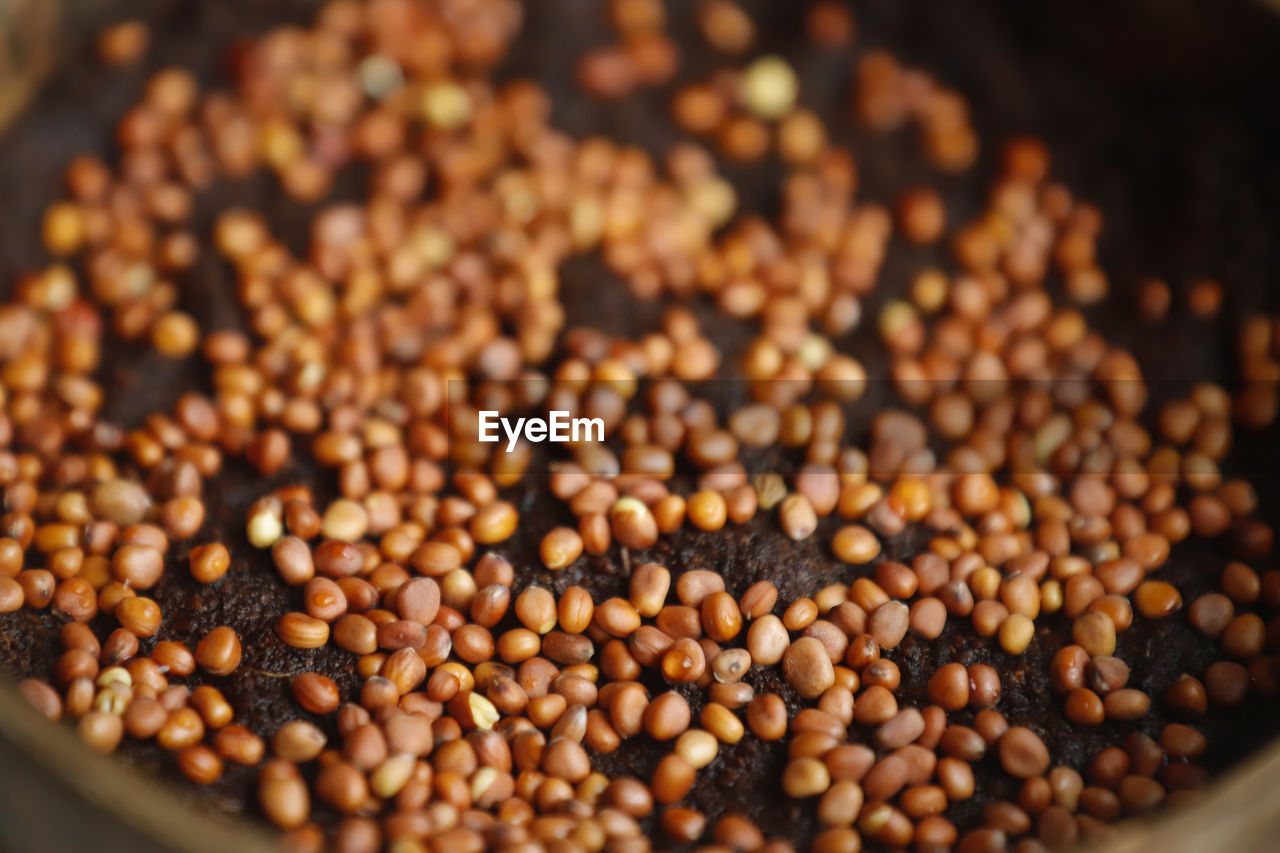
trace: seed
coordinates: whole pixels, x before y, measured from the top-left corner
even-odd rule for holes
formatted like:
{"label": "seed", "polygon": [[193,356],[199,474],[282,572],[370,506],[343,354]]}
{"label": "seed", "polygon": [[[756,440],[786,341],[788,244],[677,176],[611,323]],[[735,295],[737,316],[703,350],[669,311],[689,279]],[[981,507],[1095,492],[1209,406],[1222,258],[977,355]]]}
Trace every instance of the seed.
{"label": "seed", "polygon": [[82,742],[98,752],[105,754],[113,752],[119,744],[123,736],[124,728],[121,716],[117,714],[92,711],[81,716],[77,724],[77,732]]}
{"label": "seed", "polygon": [[900,601],[887,601],[876,608],[868,618],[867,631],[874,637],[881,648],[895,649],[905,636],[909,625],[909,608]]}
{"label": "seed", "polygon": [[234,630],[226,626],[221,626],[211,630],[197,645],[195,655],[197,663],[204,669],[214,675],[229,675],[238,667],[241,659],[241,646],[240,641]]}
{"label": "seed", "polygon": [[[259,782],[259,802],[264,814],[277,826],[283,829],[295,829],[306,823],[310,813],[310,799],[307,786],[300,778],[294,777],[266,778]],[[262,773],[266,776],[266,767]]]}
{"label": "seed", "polygon": [[193,352],[199,341],[199,327],[191,316],[179,311],[172,311],[164,314],[156,320],[152,333],[152,343],[157,352],[168,358],[184,358]]}
{"label": "seed", "polygon": [[695,769],[681,757],[673,753],[660,760],[652,776],[650,787],[656,800],[664,804],[671,804],[683,798],[692,787],[695,780]]}
{"label": "seed", "polygon": [[202,740],[205,732],[205,725],[197,711],[191,708],[179,708],[172,711],[155,736],[157,744],[166,750],[175,751],[197,744]]}
{"label": "seed", "polygon": [[811,637],[803,637],[791,643],[784,655],[782,662],[784,678],[806,699],[815,699],[835,682],[835,675],[833,666],[825,648],[819,641]]}
{"label": "seed", "polygon": [[122,599],[115,609],[115,615],[121,626],[138,637],[143,638],[154,636],[159,627],[162,616],[159,606],[153,600],[140,596]]}
{"label": "seed", "polygon": [[1146,714],[1150,706],[1150,698],[1142,691],[1130,688],[1126,688],[1109,693],[1104,700],[1107,717],[1112,719],[1129,720],[1137,719]]}
{"label": "seed", "polygon": [[641,616],[655,617],[665,604],[671,583],[670,573],[665,567],[652,563],[645,563],[636,567],[631,573],[629,599],[632,605]]}
{"label": "seed", "polygon": [[345,614],[348,607],[347,599],[341,588],[333,581],[327,578],[318,577],[308,580],[303,590],[303,600],[308,615],[326,622],[331,622]]}
{"label": "seed", "polygon": [[770,120],[779,119],[791,109],[796,99],[798,83],[795,73],[787,62],[780,57],[771,55],[755,60],[744,72],[742,83],[742,100],[747,109],[760,118]]}
{"label": "seed", "polygon": [[1217,593],[1209,593],[1198,598],[1191,604],[1188,615],[1190,623],[1207,636],[1216,637],[1220,636],[1234,616],[1234,605],[1228,597]]}
{"label": "seed", "polygon": [[225,546],[219,543],[211,543],[204,545],[198,546],[192,550],[189,559],[190,574],[197,582],[206,584],[215,582],[225,574],[230,564],[230,556]]}
{"label": "seed", "polygon": [[662,658],[661,667],[664,678],[671,683],[689,683],[699,680],[706,671],[706,659],[702,648],[694,639],[682,638],[674,642]]}
{"label": "seed", "polygon": [[542,540],[540,547],[541,556],[543,563],[548,569],[557,570],[564,568],[573,562],[581,555],[583,548],[582,538],[576,530],[566,527],[558,527],[549,532]]}
{"label": "seed", "polygon": [[149,589],[158,581],[164,569],[163,557],[159,550],[145,545],[136,545],[130,544],[119,548],[112,557],[113,573],[116,579],[138,589]]}
{"label": "seed", "polygon": [[684,572],[677,582],[677,596],[682,604],[688,607],[699,607],[705,597],[715,592],[723,591],[725,587],[724,579],[720,575],[710,571],[701,569]]}
{"label": "seed", "polygon": [[1091,656],[1110,655],[1114,653],[1116,644],[1116,634],[1115,625],[1106,614],[1092,610],[1077,618],[1073,624],[1073,640]]}
{"label": "seed", "polygon": [[328,640],[330,629],[326,622],[303,613],[289,612],[281,616],[277,621],[275,627],[276,634],[285,644],[294,648],[309,649],[323,647]]}
{"label": "seed", "polygon": [[273,750],[278,757],[295,764],[310,761],[320,754],[326,744],[327,740],[323,732],[313,724],[302,720],[294,720],[283,725],[276,732],[272,741]]}
{"label": "seed", "polygon": [[194,745],[179,751],[177,757],[178,765],[180,769],[187,778],[198,784],[209,785],[217,781],[222,775],[223,765],[222,759],[209,747],[202,745]]}
{"label": "seed", "polygon": [[1028,617],[1020,613],[1012,613],[1002,623],[999,630],[999,641],[1001,646],[1008,654],[1017,655],[1023,653],[1029,645],[1034,635],[1035,629],[1033,621]]}
{"label": "seed", "polygon": [[741,628],[742,619],[736,600],[726,591],[717,591],[706,596],[701,603],[701,618],[703,630],[708,638],[717,643],[725,643],[736,637]]}
{"label": "seed", "polygon": [[679,735],[674,747],[675,753],[683,759],[696,770],[707,766],[713,761],[718,753],[720,742],[716,736],[707,731],[700,729],[690,729]]}
{"label": "seed", "polygon": [[272,549],[272,557],[278,573],[283,581],[290,586],[299,586],[304,584],[314,576],[315,569],[311,552],[305,541],[295,536],[276,537]]}
{"label": "seed", "polygon": [[948,663],[936,670],[929,680],[927,691],[930,700],[948,711],[958,711],[969,704],[969,676],[964,666],[958,663]]}
{"label": "seed", "polygon": [[52,687],[44,682],[34,679],[26,679],[18,685],[19,691],[25,700],[42,715],[54,722],[62,716],[62,701],[57,691]]}
{"label": "seed", "polygon": [[425,625],[431,624],[435,619],[439,611],[441,602],[441,592],[439,584],[431,577],[418,577],[405,582],[396,589],[396,608],[401,618]]}
{"label": "seed", "polygon": [[928,188],[918,188],[902,194],[898,201],[898,215],[905,237],[912,242],[921,245],[934,242],[942,235],[946,224],[946,213],[941,199],[936,192]]}
{"label": "seed", "polygon": [[594,613],[594,604],[589,593],[581,587],[574,586],[569,588],[563,593],[557,606],[558,621],[561,629],[569,634],[578,634],[586,630],[591,623]]}
{"label": "seed", "polygon": [[727,519],[728,509],[725,499],[719,492],[711,490],[702,490],[695,493],[688,498],[686,504],[686,517],[696,527],[705,531],[716,531],[723,527]]}
{"label": "seed", "polygon": [[1025,779],[1041,776],[1048,770],[1050,761],[1048,749],[1038,735],[1028,728],[1019,726],[1008,729],[999,739],[999,754],[1001,763],[1006,772],[1015,777]]}
{"label": "seed", "polygon": [[739,602],[740,609],[745,617],[749,619],[759,619],[772,611],[777,600],[777,588],[771,583],[767,581],[758,581],[744,592]]}
{"label": "seed", "polygon": [[717,682],[724,684],[730,684],[738,682],[747,672],[750,668],[752,663],[751,655],[744,649],[731,649],[720,653],[711,662],[712,673]]}
{"label": "seed", "polygon": [[393,797],[401,791],[409,781],[412,776],[416,760],[414,754],[402,753],[390,757],[381,762],[370,775],[369,786],[373,793],[380,797],[387,798]]}
{"label": "seed", "polygon": [[528,629],[538,634],[545,634],[556,627],[557,617],[556,603],[553,594],[548,590],[541,587],[531,586],[522,591],[515,601],[515,610],[517,617]]}
{"label": "seed", "polygon": [[919,711],[913,708],[908,708],[900,711],[892,718],[882,724],[876,732],[875,737],[876,744],[882,749],[892,750],[916,741],[925,731],[925,720]]}
{"label": "seed", "polygon": [[10,613],[15,612],[21,608],[24,602],[24,592],[22,586],[16,581],[8,577],[0,577],[0,613]]}
{"label": "seed", "polygon": [[787,732],[787,713],[785,705],[780,697],[772,693],[759,694],[751,700],[747,708],[747,722],[753,733],[762,740],[771,741],[780,740]]}
{"label": "seed", "polygon": [[1073,722],[1083,725],[1099,725],[1104,720],[1106,715],[1102,699],[1093,691],[1087,688],[1077,688],[1068,695],[1065,706],[1065,715]]}
{"label": "seed", "polygon": [[363,774],[351,765],[339,760],[321,767],[315,782],[315,790],[318,797],[341,813],[352,814],[364,803],[368,795],[368,784]]}
{"label": "seed", "polygon": [[595,610],[594,623],[613,636],[625,638],[634,633],[641,625],[640,615],[628,600],[619,597],[615,597],[602,602]]}
{"label": "seed", "polygon": [[1146,581],[1139,585],[1134,595],[1134,601],[1140,613],[1147,618],[1159,618],[1167,615],[1181,608],[1181,597],[1177,590],[1170,584],[1160,581]]}
{"label": "seed", "polygon": [[794,541],[800,541],[813,534],[817,526],[817,516],[809,500],[802,495],[792,494],[783,500],[779,508],[779,521],[784,533]]}
{"label": "seed", "polygon": [[98,484],[90,494],[90,506],[96,516],[108,520],[122,528],[141,522],[151,504],[151,500],[144,488],[138,484],[127,480],[114,479]]}
{"label": "seed", "polygon": [[[272,547],[283,534],[283,507],[278,499],[264,498],[254,503],[250,508],[246,527],[247,537],[251,545],[258,548]],[[279,569],[279,560],[277,556],[277,566]]]}
{"label": "seed", "polygon": [[561,738],[551,741],[543,751],[542,766],[545,772],[551,776],[573,783],[581,782],[590,772],[590,764],[587,754],[581,745],[571,740]]}
{"label": "seed", "polygon": [[741,721],[725,706],[716,702],[708,702],[702,709],[700,720],[702,727],[715,736],[723,743],[736,743],[741,739],[744,733],[744,727]]}
{"label": "seed", "polygon": [[1266,642],[1267,632],[1265,624],[1258,615],[1244,612],[1231,621],[1224,630],[1220,640],[1223,651],[1233,657],[1243,659],[1255,658],[1262,652]]}
{"label": "seed", "polygon": [[333,680],[319,673],[308,672],[295,676],[291,683],[291,687],[295,700],[307,711],[317,714],[328,714],[337,709],[340,699],[338,687]]}
{"label": "seed", "polygon": [[638,499],[631,497],[618,498],[610,510],[610,518],[612,534],[624,547],[640,550],[651,547],[657,540],[658,532],[656,521],[648,507]]}
{"label": "seed", "polygon": [[770,666],[781,661],[790,644],[790,639],[782,620],[772,614],[768,614],[754,621],[747,632],[747,647],[753,662],[766,666]]}
{"label": "seed", "polygon": [[643,723],[646,732],[655,739],[661,741],[671,740],[682,734],[688,727],[691,721],[691,712],[687,701],[680,694],[670,691],[654,698],[645,709]]}
{"label": "seed", "polygon": [[830,787],[831,781],[829,772],[822,762],[812,758],[801,758],[789,762],[782,775],[782,787],[787,796],[797,800],[821,795]]}
{"label": "seed", "polygon": [[832,548],[835,556],[843,561],[857,565],[864,565],[874,559],[880,552],[880,543],[871,531],[859,525],[849,525],[840,529],[832,539]]}

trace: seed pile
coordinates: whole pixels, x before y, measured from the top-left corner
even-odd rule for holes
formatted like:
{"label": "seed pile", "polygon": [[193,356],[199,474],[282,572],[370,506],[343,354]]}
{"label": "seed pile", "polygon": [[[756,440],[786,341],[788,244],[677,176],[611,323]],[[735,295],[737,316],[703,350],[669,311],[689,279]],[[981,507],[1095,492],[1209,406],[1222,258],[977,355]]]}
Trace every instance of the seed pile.
{"label": "seed pile", "polygon": [[[233,763],[257,772],[257,808],[295,850],[360,851],[635,850],[703,843],[708,849],[854,851],[869,847],[1035,851],[1108,836],[1111,822],[1185,797],[1208,780],[1197,717],[1275,690],[1280,571],[1255,569],[1274,545],[1251,484],[1221,472],[1236,426],[1269,427],[1276,415],[1278,323],[1254,317],[1241,335],[1242,392],[1205,382],[1155,408],[1135,356],[1093,331],[1078,308],[1108,294],[1095,252],[1103,215],[1052,178],[1047,146],[1027,137],[1007,144],[985,209],[954,224],[933,188],[907,187],[890,207],[857,198],[858,163],[803,100],[792,66],[770,54],[673,92],[673,120],[735,162],[777,155],[787,168],[775,219],[743,214],[712,153],[687,141],[661,159],[601,137],[574,139],[551,126],[549,97],[532,82],[495,83],[492,73],[519,27],[521,7],[507,0],[330,0],[310,28],[278,28],[237,56],[235,91],[202,93],[187,71],[161,70],[118,125],[119,161],[81,155],[67,167],[68,198],[47,208],[43,244],[59,261],[17,283],[0,316],[1,613],[47,609],[64,622],[55,670],[19,688],[46,717],[71,719],[87,745],[111,753],[127,739],[157,743],[195,784],[213,785]],[[300,458],[317,476],[263,492],[237,524],[292,593],[294,610],[273,615],[275,636],[294,650],[341,649],[361,682],[344,692],[345,672],[286,672],[296,713],[275,731],[250,731],[217,685],[254,653],[229,625],[185,637],[149,592],[184,571],[215,601],[233,563],[227,543],[208,539],[205,497],[233,461],[275,478]],[[1155,704],[1182,721],[1132,733],[1080,764],[1053,753],[1038,719],[1006,719],[997,667],[948,661],[927,676],[927,703],[900,702],[897,650],[964,631],[1016,666],[1054,619],[1068,627],[1047,673],[1064,717],[1079,728],[1148,719]],[[815,539],[848,569],[846,579],[788,601],[768,579],[746,586],[705,568],[674,573],[661,559],[664,538],[749,524],[761,515],[797,544]],[[858,64],[852,111],[874,133],[913,122],[932,166],[965,170],[979,151],[963,97],[880,51]],[[722,752],[746,738],[787,742],[779,789],[814,812],[823,830],[813,839],[767,838],[748,813],[709,817],[685,799]],[[100,417],[106,391],[94,378],[110,340],[146,343],[165,358],[203,360],[213,393],[191,391],[129,430]],[[680,61],[657,0],[610,2],[618,42],[583,57],[578,80],[591,94],[613,98],[670,80]],[[557,271],[573,256],[596,253],[636,299],[667,303],[660,328],[634,341],[566,324]],[[295,256],[262,212],[228,208],[205,235],[189,224],[201,190],[263,170],[297,201],[317,203],[306,256]],[[1216,646],[1218,661],[1150,693],[1129,684],[1145,661],[1118,655],[1118,637],[1140,620],[1185,619]],[[528,443],[509,451],[478,441],[478,409],[601,417],[607,438],[548,461]],[[210,252],[234,269],[244,329],[210,328],[179,308],[177,280]],[[951,264],[923,270],[866,325],[861,314],[896,233],[918,246],[949,241]],[[1222,543],[1221,591],[1189,599],[1161,573],[1189,536]],[[731,0],[707,0],[697,16],[707,44],[730,56],[751,50],[756,26]],[[503,548],[528,521],[516,494],[531,482],[558,501],[562,516],[523,559]],[[611,598],[554,582],[555,573],[603,554],[626,569],[625,591]],[[838,49],[852,38],[853,22],[840,4],[816,3],[809,16],[815,50]],[[632,738],[663,745],[646,778],[597,771],[596,758],[629,749]],[[750,329],[744,347],[727,349],[707,333],[692,300]],[[874,376],[839,343],[857,328],[888,353],[887,377]],[[339,173],[356,163],[369,170],[367,198],[326,202]],[[1017,793],[954,820],[993,771]],[[113,64],[144,48],[146,32],[124,27],[102,43]],[[1153,279],[1141,288],[1141,315],[1156,322],[1169,310],[1169,286]],[[884,380],[891,397],[857,442],[869,383]],[[1216,313],[1222,288],[1209,279],[1191,288],[1193,312]],[[699,396],[712,378],[734,380],[734,403]]]}

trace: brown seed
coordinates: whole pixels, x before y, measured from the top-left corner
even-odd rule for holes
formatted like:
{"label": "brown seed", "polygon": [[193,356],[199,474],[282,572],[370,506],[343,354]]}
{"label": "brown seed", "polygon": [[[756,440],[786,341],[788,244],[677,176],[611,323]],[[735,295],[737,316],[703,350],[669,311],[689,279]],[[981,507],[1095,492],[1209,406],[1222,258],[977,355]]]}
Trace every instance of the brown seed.
{"label": "brown seed", "polygon": [[195,655],[197,663],[204,669],[214,675],[229,675],[238,667],[241,659],[241,643],[234,630],[226,626],[221,626],[211,630],[197,645]]}
{"label": "brown seed", "polygon": [[892,750],[916,741],[925,732],[925,721],[918,709],[908,708],[900,711],[892,718],[881,725],[877,730],[875,736],[876,745],[881,749]]}
{"label": "brown seed", "polygon": [[280,616],[275,625],[275,632],[285,644],[294,648],[307,649],[322,647],[328,641],[330,629],[326,622],[303,613],[290,612]]}
{"label": "brown seed", "polygon": [[515,602],[515,612],[517,617],[526,628],[538,634],[545,634],[557,626],[557,608],[553,593],[542,587],[530,586],[520,593]]}
{"label": "brown seed", "polygon": [[230,565],[230,556],[225,546],[219,543],[212,543],[199,546],[192,550],[189,559],[190,574],[197,582],[206,584],[215,582],[225,574]]}
{"label": "brown seed", "polygon": [[663,741],[674,739],[687,729],[691,721],[691,712],[687,701],[679,693],[668,692],[655,697],[644,711],[644,726],[647,733],[656,740]]}
{"label": "brown seed", "polygon": [[572,586],[563,593],[557,606],[558,621],[562,630],[570,634],[578,634],[586,630],[590,624],[594,614],[594,604],[589,593],[580,586]]}
{"label": "brown seed", "polygon": [[781,782],[783,790],[790,798],[800,799],[818,796],[826,792],[831,783],[830,773],[822,762],[812,758],[801,758],[789,762],[783,773]]}
{"label": "brown seed", "polygon": [[785,534],[794,541],[798,541],[808,538],[817,528],[817,515],[810,501],[801,494],[791,494],[784,500],[779,507],[779,522]]}
{"label": "brown seed", "polygon": [[967,706],[969,701],[969,675],[964,666],[958,663],[948,663],[936,670],[928,682],[928,693],[929,699],[947,711],[957,711]]}
{"label": "brown seed", "polygon": [[676,802],[685,796],[692,787],[695,780],[695,769],[680,757],[672,752],[660,760],[652,776],[650,787],[656,800],[664,804],[670,804]]}
{"label": "brown seed", "polygon": [[114,751],[123,737],[124,727],[121,715],[96,711],[91,711],[81,716],[77,724],[77,732],[82,742],[98,752],[106,754]]}
{"label": "brown seed", "polygon": [[202,740],[205,732],[205,724],[197,711],[191,708],[179,708],[172,711],[155,736],[157,744],[166,750],[175,751],[197,744]]}
{"label": "brown seed", "polygon": [[1116,626],[1109,616],[1102,612],[1090,611],[1077,618],[1073,624],[1072,631],[1074,641],[1089,654],[1094,656],[1114,654],[1116,645]]}
{"label": "brown seed", "polygon": [[152,637],[158,631],[162,616],[159,606],[153,600],[140,596],[122,599],[115,609],[115,615],[121,626],[140,638]]}
{"label": "brown seed", "polygon": [[661,668],[664,678],[671,683],[688,683],[698,681],[706,671],[706,660],[704,651],[697,641],[686,637],[675,641],[662,657]]}
{"label": "brown seed", "polygon": [[1140,584],[1135,591],[1133,600],[1139,612],[1146,618],[1160,618],[1168,615],[1180,609],[1182,604],[1181,596],[1176,588],[1166,582],[1153,580],[1149,580]]}
{"label": "brown seed", "polygon": [[144,488],[138,484],[127,480],[114,479],[98,484],[90,494],[90,506],[97,517],[105,519],[122,528],[142,521],[151,504],[151,500]]}
{"label": "brown seed", "polygon": [[318,673],[309,672],[296,675],[290,684],[295,700],[307,711],[318,714],[327,714],[336,710],[340,701],[340,695],[336,683],[328,677]]}
{"label": "brown seed", "polygon": [[1108,656],[1100,656],[1091,659],[1088,664],[1087,675],[1089,686],[1095,691],[1104,696],[1124,687],[1129,677],[1129,667],[1120,659]]}
{"label": "brown seed", "polygon": [[441,592],[439,584],[431,577],[418,577],[405,582],[396,590],[396,608],[401,618],[425,625],[431,624],[439,612],[441,601]]}
{"label": "brown seed", "polygon": [[703,630],[707,637],[717,643],[725,643],[735,638],[741,629],[742,619],[737,601],[726,591],[717,591],[706,596],[701,603],[701,613]]}
{"label": "brown seed", "polygon": [[285,583],[292,586],[300,586],[312,578],[316,572],[311,551],[305,541],[295,536],[278,537],[272,547],[272,558],[278,573]]}
{"label": "brown seed", "polygon": [[1150,698],[1142,691],[1131,688],[1126,688],[1109,693],[1104,700],[1107,717],[1112,719],[1129,720],[1137,719],[1145,715],[1150,706]]}
{"label": "brown seed", "polygon": [[657,523],[648,507],[641,501],[632,497],[618,498],[610,510],[611,531],[614,537],[625,547],[640,550],[651,547],[657,540],[658,534]]}
{"label": "brown seed", "polygon": [[571,740],[561,738],[553,740],[543,749],[542,766],[545,772],[551,776],[573,783],[581,782],[590,772],[590,764],[587,754],[581,745]]}
{"label": "brown seed", "polygon": [[222,759],[209,747],[202,745],[193,745],[178,752],[177,759],[179,768],[187,778],[198,784],[209,785],[217,781],[222,775],[223,765]]}
{"label": "brown seed", "polygon": [[1064,708],[1064,712],[1069,720],[1081,725],[1100,725],[1106,717],[1103,701],[1095,692],[1087,688],[1077,688],[1068,694]]}
{"label": "brown seed", "polygon": [[826,649],[819,640],[810,637],[803,637],[791,643],[784,655],[782,662],[784,678],[806,699],[815,699],[835,682],[835,673]]}
{"label": "brown seed", "polygon": [[1008,729],[1001,737],[999,743],[999,752],[1001,763],[1007,773],[1018,778],[1026,779],[1043,775],[1048,770],[1050,760],[1048,750],[1043,741],[1029,728],[1019,726]]}
{"label": "brown seed", "polygon": [[582,538],[575,529],[564,527],[554,529],[545,535],[540,546],[541,557],[544,565],[550,570],[559,570],[569,565],[581,555],[583,548]]}
{"label": "brown seed", "polygon": [[850,525],[840,529],[832,539],[832,549],[836,556],[843,561],[857,565],[861,565],[871,562],[880,552],[880,543],[874,534],[866,528],[859,525]]}
{"label": "brown seed", "polygon": [[896,648],[905,636],[909,626],[909,608],[900,601],[888,601],[878,607],[870,614],[867,624],[867,630],[876,640],[880,647],[888,649]]}
{"label": "brown seed", "polygon": [[21,584],[9,577],[0,577],[0,614],[16,612],[22,607],[25,595]]}
{"label": "brown seed", "polygon": [[42,715],[54,722],[62,716],[62,701],[57,691],[47,683],[34,679],[26,679],[18,685],[19,691],[25,700]]}
{"label": "brown seed", "polygon": [[639,614],[646,617],[655,617],[665,604],[671,583],[670,572],[664,567],[653,563],[643,563],[633,569],[630,580],[629,601]]}
{"label": "brown seed", "polygon": [[116,579],[138,589],[149,589],[158,581],[164,569],[163,556],[159,550],[146,545],[128,544],[118,549],[112,557],[112,568]]}

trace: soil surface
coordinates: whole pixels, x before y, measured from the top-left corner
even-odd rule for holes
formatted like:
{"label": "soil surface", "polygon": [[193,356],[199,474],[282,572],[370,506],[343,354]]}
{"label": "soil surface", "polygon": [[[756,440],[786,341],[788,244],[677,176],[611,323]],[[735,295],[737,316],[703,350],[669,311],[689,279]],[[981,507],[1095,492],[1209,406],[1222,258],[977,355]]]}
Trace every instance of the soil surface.
{"label": "soil surface", "polygon": [[[1196,379],[1226,380],[1233,374],[1235,317],[1280,303],[1280,126],[1280,111],[1268,86],[1280,48],[1280,22],[1253,3],[1200,4],[1140,2],[1003,2],[866,0],[857,5],[858,33],[852,49],[823,53],[805,45],[801,4],[752,2],[765,49],[785,53],[803,75],[802,100],[828,118],[837,142],[851,146],[858,160],[862,198],[890,202],[896,190],[924,180],[941,187],[953,222],[980,206],[1000,138],[1018,131],[1042,133],[1055,153],[1055,172],[1106,214],[1101,253],[1115,296],[1088,313],[1091,322],[1138,353],[1158,398],[1185,392]],[[333,489],[332,477],[299,458],[269,480],[234,462],[205,486],[208,520],[194,543],[220,540],[232,550],[232,568],[220,582],[201,588],[184,570],[190,543],[171,547],[165,577],[152,592],[167,618],[160,636],[193,642],[215,625],[230,624],[243,639],[244,663],[231,677],[191,676],[186,684],[213,683],[227,696],[240,722],[265,736],[299,713],[285,676],[313,669],[335,677],[348,697],[358,689],[353,656],[334,647],[305,652],[285,647],[271,630],[278,613],[299,608],[299,592],[280,584],[266,554],[247,545],[243,522],[248,504],[274,486],[305,481],[322,494]],[[678,574],[691,568],[717,571],[735,596],[760,578],[777,584],[781,603],[872,571],[839,563],[825,547],[830,530],[796,545],[781,535],[772,517],[714,534],[684,531],[647,552],[587,557],[553,576],[536,560],[541,533],[568,516],[535,476],[510,495],[523,513],[518,535],[498,548],[517,566],[517,584],[582,585],[598,596],[625,594],[627,565],[654,559]],[[0,145],[0,294],[8,291],[15,274],[41,262],[36,235],[39,211],[60,186],[59,170],[76,151],[110,151],[113,119],[139,94],[145,69],[106,74],[88,59],[72,59]],[[1070,632],[1061,617],[1037,621],[1038,635],[1025,655],[1013,660],[954,620],[936,642],[906,641],[888,656],[902,667],[901,703],[923,704],[927,676],[944,661],[989,662],[1001,675],[1003,715],[1042,734],[1056,762],[1083,769],[1096,752],[1136,729],[1155,736],[1168,720],[1162,701],[1140,721],[1083,728],[1067,722],[1048,683],[1048,663]],[[581,96],[571,84],[576,54],[609,37],[602,9],[587,0],[539,0],[528,5],[526,26],[502,74],[537,78],[554,94],[556,123],[575,134],[605,133],[660,153],[678,135],[664,115],[668,90],[640,94],[621,104],[601,104]],[[849,109],[852,59],[884,46],[970,96],[985,152],[970,175],[942,178],[925,167],[911,130],[877,138],[854,128]],[[149,69],[178,62],[217,82],[222,47],[280,21],[306,19],[316,4],[302,0],[250,0],[216,3],[147,0],[129,4],[130,12],[157,22]],[[701,773],[688,801],[712,818],[728,810],[749,815],[766,833],[789,836],[801,847],[818,831],[812,804],[785,799],[778,783],[787,748],[747,736]],[[107,417],[127,427],[208,380],[199,358],[174,363],[116,343],[101,373],[110,398]],[[1190,628],[1184,612],[1158,623],[1140,619],[1120,636],[1118,653],[1134,669],[1130,684],[1158,697],[1181,672],[1199,674],[1215,659],[1213,646]],[[661,304],[636,305],[597,260],[586,257],[562,271],[571,322],[637,336],[657,326]],[[215,786],[189,785],[158,747],[126,740],[119,753],[127,760],[183,782],[173,788],[216,813],[256,812],[254,770],[232,766]],[[17,676],[48,675],[59,651],[55,616],[25,610],[0,617],[0,666]],[[1245,708],[1204,718],[1211,768],[1222,769],[1268,740],[1280,726],[1275,702],[1254,697]],[[213,213],[230,204],[255,204],[299,249],[308,208],[289,202],[264,178],[218,188],[201,198],[197,226],[206,235]],[[211,254],[181,282],[183,304],[206,328],[242,326],[229,271]],[[1260,492],[1264,518],[1280,522],[1280,456],[1274,434],[1239,434],[1226,470],[1247,472]],[[1221,543],[1196,541],[1178,546],[1162,576],[1180,586],[1186,602],[1213,588],[1228,557]],[[1135,323],[1131,285],[1141,273],[1165,276],[1176,293],[1172,317],[1157,329]],[[901,294],[911,273],[933,255],[895,242],[878,287],[863,309],[872,318],[881,300]],[[1015,783],[988,757],[980,766],[977,796],[947,811],[962,827],[978,819],[983,803],[1016,795]],[[779,165],[728,169],[747,208],[769,213],[777,204]],[[599,770],[647,777],[665,748],[641,736],[594,760]],[[680,79],[701,78],[718,63],[693,35],[689,3],[671,3],[673,27],[685,49]],[[1193,320],[1180,300],[1191,279],[1219,275],[1228,289],[1223,319]],[[840,343],[882,378],[886,365],[871,331],[857,331]],[[712,338],[729,350],[749,333],[702,307]],[[849,407],[849,441],[864,440],[879,394]],[[776,670],[757,668],[746,678],[757,688],[797,699]],[[910,530],[887,544],[882,559],[910,559],[924,538]],[[88,57],[85,39],[102,17],[72,28],[69,56]],[[360,175],[340,181],[336,195],[362,193]],[[686,693],[696,713],[703,697],[692,687]],[[316,720],[334,735],[332,718]],[[1273,557],[1254,568],[1277,568]]]}

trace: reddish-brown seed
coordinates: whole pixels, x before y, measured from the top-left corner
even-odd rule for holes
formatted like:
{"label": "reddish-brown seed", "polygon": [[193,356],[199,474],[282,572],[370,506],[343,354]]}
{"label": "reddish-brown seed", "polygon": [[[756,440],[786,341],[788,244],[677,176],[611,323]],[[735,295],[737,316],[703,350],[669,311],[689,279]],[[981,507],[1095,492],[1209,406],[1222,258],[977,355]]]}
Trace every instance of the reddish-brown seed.
{"label": "reddish-brown seed", "polygon": [[242,653],[240,640],[235,631],[228,626],[221,626],[211,630],[196,646],[195,657],[199,666],[214,675],[229,675],[239,666]]}

